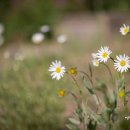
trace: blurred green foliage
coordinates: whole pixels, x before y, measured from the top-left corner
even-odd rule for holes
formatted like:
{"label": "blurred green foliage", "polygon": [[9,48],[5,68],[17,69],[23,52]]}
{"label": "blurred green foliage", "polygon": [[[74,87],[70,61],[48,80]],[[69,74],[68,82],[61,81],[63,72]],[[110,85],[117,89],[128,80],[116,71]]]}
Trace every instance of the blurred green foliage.
{"label": "blurred green foliage", "polygon": [[87,9],[89,11],[101,11],[101,10],[105,11],[116,10],[120,11],[123,10],[121,11],[125,10],[126,11],[130,9],[130,1],[128,0],[80,0],[82,1],[78,0],[80,1],[76,0],[70,0],[72,1],[68,1],[65,7],[67,9],[65,10],[71,11],[82,10]]}
{"label": "blurred green foliage", "polygon": [[130,1],[128,0],[81,0],[82,1],[75,0],[67,1],[61,6],[57,6],[55,1],[51,0],[21,0],[23,1],[17,0],[0,0],[0,22],[2,22],[5,26],[5,38],[6,40],[11,39],[19,39],[19,37],[30,38],[30,37],[34,32],[39,31],[40,26],[44,25],[45,24],[50,25],[52,28],[60,13],[61,15],[63,12],[80,11],[87,10],[92,11],[111,10],[129,10],[130,8]]}
{"label": "blurred green foliage", "polygon": [[[0,129],[3,130],[22,130],[20,129],[27,130],[59,130],[62,125],[63,127],[63,121],[61,117],[63,110],[63,104],[62,102],[57,95],[57,90],[59,89],[55,86],[57,86],[57,82],[50,82],[51,79],[47,70],[48,70],[48,64],[47,60],[49,61],[46,57],[41,60],[36,58],[30,58],[23,61],[24,62],[16,61],[7,61],[9,62],[7,66],[2,69],[0,73]],[[63,83],[64,82],[59,82],[58,85]]]}
{"label": "blurred green foliage", "polygon": [[[67,2],[64,7],[65,8],[62,8],[64,12],[71,12],[84,11],[86,7],[84,3],[85,2],[78,2],[75,0],[69,0],[71,1],[67,1]],[[82,1],[83,0],[81,0],[81,1]]]}
{"label": "blurred green foliage", "polygon": [[116,10],[120,11],[123,10],[121,11],[125,10],[126,11],[130,9],[130,1],[128,0],[85,0],[86,6],[88,10],[94,11],[107,10],[105,11],[112,10]]}
{"label": "blurred green foliage", "polygon": [[7,39],[11,37],[11,36],[16,37],[20,36],[24,37],[28,37],[32,35],[32,33],[33,33],[39,30],[40,26],[47,24],[51,26],[53,25],[56,19],[58,12],[52,0],[31,0],[24,0],[20,1],[16,0],[4,0],[0,1],[0,8],[1,16],[2,16],[0,20],[3,22],[6,28],[5,36]]}

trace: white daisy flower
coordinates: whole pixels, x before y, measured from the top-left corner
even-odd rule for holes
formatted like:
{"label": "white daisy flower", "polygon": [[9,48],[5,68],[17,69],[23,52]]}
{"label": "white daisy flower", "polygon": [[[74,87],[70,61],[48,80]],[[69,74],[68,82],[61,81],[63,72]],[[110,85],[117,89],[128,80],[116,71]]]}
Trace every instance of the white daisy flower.
{"label": "white daisy flower", "polygon": [[59,80],[62,76],[63,78],[63,76],[65,72],[65,67],[61,65],[61,61],[57,61],[57,59],[54,63],[53,61],[52,64],[50,66],[48,71],[52,72],[51,75],[53,80],[55,78],[57,80]]}
{"label": "white daisy flower", "polygon": [[127,26],[124,24],[123,23],[123,27],[120,27],[120,31],[122,35],[127,35],[125,34],[129,33],[129,26]]}
{"label": "white daisy flower", "polygon": [[116,62],[114,63],[115,69],[117,69],[117,71],[121,72],[121,73],[125,71],[126,72],[130,67],[130,57],[129,57],[124,54],[125,55],[120,55],[115,57],[118,59],[114,60]]}
{"label": "white daisy flower", "polygon": [[48,25],[44,25],[40,27],[40,31],[44,33],[49,32],[50,31],[50,27]]}
{"label": "white daisy flower", "polygon": [[32,35],[32,42],[36,44],[40,44],[45,38],[45,36],[41,33],[36,33]]}
{"label": "white daisy flower", "polygon": [[67,36],[65,35],[59,35],[57,38],[57,42],[62,44],[66,42],[67,40]]}
{"label": "white daisy flower", "polygon": [[128,120],[130,119],[130,116],[128,116],[126,117],[124,118]]}
{"label": "white daisy flower", "polygon": [[92,62],[93,66],[98,67],[99,65],[99,61],[97,59],[93,59]]}
{"label": "white daisy flower", "polygon": [[93,59],[96,59],[97,57],[97,53],[92,53],[91,55]]}
{"label": "white daisy flower", "polygon": [[110,54],[113,52],[108,48],[110,47],[101,47],[101,49],[99,51],[98,49],[97,58],[99,62],[105,62],[103,63],[108,62],[106,61],[110,58]]}

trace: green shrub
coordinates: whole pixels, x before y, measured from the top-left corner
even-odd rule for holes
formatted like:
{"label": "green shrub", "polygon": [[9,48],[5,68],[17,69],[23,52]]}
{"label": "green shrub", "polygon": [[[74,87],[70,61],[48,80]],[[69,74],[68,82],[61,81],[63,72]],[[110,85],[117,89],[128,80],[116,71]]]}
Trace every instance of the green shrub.
{"label": "green shrub", "polygon": [[0,130],[58,130],[61,126],[63,122],[62,118],[61,117],[63,110],[63,105],[56,93],[57,93],[57,87],[53,85],[49,76],[48,75],[47,69],[48,65],[46,61],[47,60],[41,59],[43,60],[32,58],[26,60],[22,62],[16,61],[10,64],[9,68],[5,67],[0,73]]}
{"label": "green shrub", "polygon": [[[46,24],[50,25],[51,26],[53,25],[56,19],[56,17],[58,13],[57,9],[56,9],[52,0],[38,0],[29,1],[31,0],[18,1],[15,3],[14,3],[9,0],[7,3],[7,1],[3,2],[1,2],[5,4],[2,6],[0,6],[0,10],[2,10],[2,12],[6,12],[0,15],[2,15],[2,19],[1,19],[5,25],[6,29],[5,35],[6,39],[10,39],[11,37],[15,38],[22,37],[27,38],[31,36],[33,32],[39,31],[40,26]],[[5,10],[4,8],[5,6]]]}

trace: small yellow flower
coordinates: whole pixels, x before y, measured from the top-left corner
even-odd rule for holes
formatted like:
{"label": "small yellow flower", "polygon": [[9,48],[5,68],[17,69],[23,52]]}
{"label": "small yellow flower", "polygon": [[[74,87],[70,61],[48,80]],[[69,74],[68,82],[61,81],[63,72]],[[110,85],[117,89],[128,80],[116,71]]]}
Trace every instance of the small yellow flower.
{"label": "small yellow flower", "polygon": [[125,97],[125,93],[124,89],[118,91],[118,96],[121,98]]}
{"label": "small yellow flower", "polygon": [[77,74],[77,72],[76,68],[70,68],[68,72],[70,73],[68,74],[75,75]]}
{"label": "small yellow flower", "polygon": [[93,59],[92,62],[93,66],[98,67],[99,65],[99,61],[97,59]]}
{"label": "small yellow flower", "polygon": [[65,95],[65,90],[64,89],[60,89],[58,92],[58,96],[60,97],[64,97]]}

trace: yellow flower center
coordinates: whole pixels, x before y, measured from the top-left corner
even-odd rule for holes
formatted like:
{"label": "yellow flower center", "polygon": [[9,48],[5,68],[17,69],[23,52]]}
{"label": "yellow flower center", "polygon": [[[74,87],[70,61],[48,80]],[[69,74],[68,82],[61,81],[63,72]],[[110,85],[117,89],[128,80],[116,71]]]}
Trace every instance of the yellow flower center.
{"label": "yellow flower center", "polygon": [[99,66],[99,61],[93,61],[93,65],[97,67]]}
{"label": "yellow flower center", "polygon": [[64,97],[65,95],[65,90],[60,90],[59,89],[58,94],[60,97]]}
{"label": "yellow flower center", "polygon": [[98,67],[99,63],[97,60],[95,63]]}
{"label": "yellow flower center", "polygon": [[118,96],[121,98],[125,97],[125,91],[124,90],[120,90],[118,93]]}
{"label": "yellow flower center", "polygon": [[75,68],[70,68],[69,71],[70,75],[71,73],[72,75],[77,74],[77,72]]}
{"label": "yellow flower center", "polygon": [[125,60],[121,60],[120,63],[120,64],[123,68],[126,64],[126,61]]}
{"label": "yellow flower center", "polygon": [[105,58],[109,55],[107,54],[109,53],[105,52],[102,54],[103,58]]}
{"label": "yellow flower center", "polygon": [[56,70],[57,73],[60,73],[61,72],[61,68],[59,67],[57,67]]}
{"label": "yellow flower center", "polygon": [[128,33],[129,31],[128,27],[127,29],[126,27],[124,30],[125,33]]}

